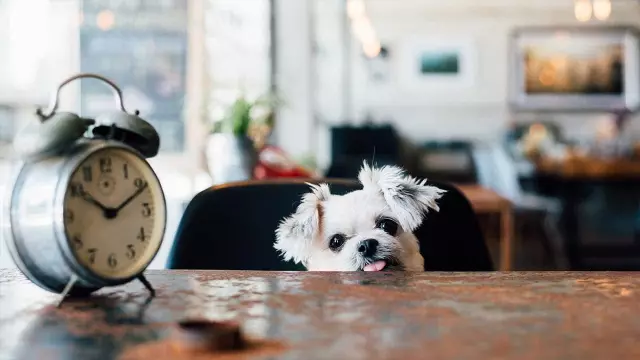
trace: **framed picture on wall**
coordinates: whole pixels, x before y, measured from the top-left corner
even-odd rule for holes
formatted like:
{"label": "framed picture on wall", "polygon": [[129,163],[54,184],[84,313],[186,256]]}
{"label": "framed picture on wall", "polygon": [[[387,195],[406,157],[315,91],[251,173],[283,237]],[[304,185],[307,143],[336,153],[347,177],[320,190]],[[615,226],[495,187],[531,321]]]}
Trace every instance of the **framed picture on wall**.
{"label": "framed picture on wall", "polygon": [[470,39],[462,38],[449,38],[415,37],[404,41],[401,45],[398,67],[399,80],[406,89],[435,89],[440,90],[444,88],[458,89],[462,87],[474,87],[477,62],[474,45]]}
{"label": "framed picture on wall", "polygon": [[597,27],[553,28],[520,28],[515,30],[511,38],[510,59],[510,105],[515,110],[556,111],[632,111],[640,108],[640,37],[636,29],[624,27]]}

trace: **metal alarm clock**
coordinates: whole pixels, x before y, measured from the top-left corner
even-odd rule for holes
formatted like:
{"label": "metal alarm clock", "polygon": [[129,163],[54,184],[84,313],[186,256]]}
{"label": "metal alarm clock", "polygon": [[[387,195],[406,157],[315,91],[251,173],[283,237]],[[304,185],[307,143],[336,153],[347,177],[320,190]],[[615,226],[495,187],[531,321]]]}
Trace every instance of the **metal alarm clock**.
{"label": "metal alarm clock", "polygon": [[[111,81],[97,74],[82,73],[69,78],[60,84],[45,112],[40,109],[36,111],[36,118],[16,135],[14,149],[19,158],[4,210],[5,228],[7,246],[16,265],[32,282],[45,289],[62,295],[60,303],[68,296],[89,294],[103,287],[121,285],[138,278],[154,296],[154,290],[143,274],[159,249],[164,235],[166,222],[166,204],[162,186],[147,159],[157,155],[160,142],[158,134],[150,124],[139,117],[138,110],[131,114],[124,109],[122,91]],[[89,119],[73,113],[57,111],[60,91],[67,84],[79,78],[92,78],[105,82],[113,91],[117,107],[116,111]]]}

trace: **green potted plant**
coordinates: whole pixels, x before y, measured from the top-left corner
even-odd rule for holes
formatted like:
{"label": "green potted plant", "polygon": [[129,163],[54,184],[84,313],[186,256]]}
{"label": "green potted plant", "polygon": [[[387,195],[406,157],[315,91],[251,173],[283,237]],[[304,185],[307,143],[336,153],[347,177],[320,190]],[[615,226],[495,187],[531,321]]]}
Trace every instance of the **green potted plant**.
{"label": "green potted plant", "polygon": [[208,169],[215,185],[233,181],[251,180],[257,162],[257,148],[261,147],[264,140],[264,131],[257,131],[257,129],[272,129],[275,107],[279,103],[273,94],[269,93],[251,101],[243,95],[239,96],[226,110],[222,117],[212,123],[205,151]]}

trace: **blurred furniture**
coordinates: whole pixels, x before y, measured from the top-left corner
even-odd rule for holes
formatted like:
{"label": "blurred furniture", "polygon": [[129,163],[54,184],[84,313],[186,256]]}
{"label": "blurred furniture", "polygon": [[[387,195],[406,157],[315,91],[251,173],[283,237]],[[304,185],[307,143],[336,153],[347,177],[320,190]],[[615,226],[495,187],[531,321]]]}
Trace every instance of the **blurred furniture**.
{"label": "blurred furniture", "polygon": [[505,140],[507,143],[514,144],[519,142],[525,138],[531,131],[533,127],[544,128],[546,135],[550,137],[553,142],[565,142],[567,141],[559,125],[551,121],[539,120],[540,121],[517,123],[511,124],[510,128],[505,135]]}
{"label": "blurred furniture", "polygon": [[[477,165],[479,183],[494,190],[509,200],[513,207],[515,218],[515,228],[519,229],[521,224],[525,225],[528,223],[541,224],[545,237],[541,240],[546,252],[554,260],[556,269],[564,269],[568,267],[564,243],[558,224],[562,209],[561,203],[554,199],[529,192],[523,191],[520,185],[516,164],[501,144],[478,144],[474,150],[474,158]],[[517,229],[515,233],[522,234]]]}
{"label": "blurred furniture", "polygon": [[500,218],[500,270],[505,271],[513,270],[513,239],[513,211],[511,202],[491,189],[477,185],[459,185],[458,187],[470,202],[475,212],[479,214],[497,214]]}
{"label": "blurred furniture", "polygon": [[[299,266],[282,260],[274,248],[275,231],[281,220],[294,212],[303,194],[309,192],[309,187],[305,182],[328,182],[333,194],[341,194],[362,188],[356,181],[333,179],[279,179],[236,183],[212,187],[197,194],[189,204],[181,219],[167,264],[169,269],[277,270],[304,270]],[[467,199],[456,187],[442,183],[433,184],[447,190],[439,204],[441,211],[428,213],[425,221],[414,233],[420,242],[420,249],[425,261],[425,271],[493,271],[491,257],[472,207]]]}
{"label": "blurred furniture", "polygon": [[[134,285],[104,290],[90,298],[69,300],[59,309],[55,307],[58,295],[45,292],[29,282],[16,270],[0,271],[2,285],[0,333],[0,353],[3,359],[155,359],[159,360],[214,359],[409,359],[471,360],[490,359],[512,360],[519,359],[637,359],[640,303],[640,277],[629,273],[557,273],[553,272],[493,273],[380,273],[362,272],[317,274],[304,272],[294,274],[277,272],[149,270],[146,276],[159,292],[152,300],[142,286]],[[240,325],[242,332],[249,336],[252,345],[242,351],[208,352],[192,347],[203,333],[193,332],[191,340],[181,331],[184,318],[229,321]]]}
{"label": "blurred furniture", "polygon": [[278,178],[307,178],[316,177],[315,171],[308,169],[297,163],[283,150],[280,147],[272,145],[266,145],[261,148],[258,153],[258,163],[254,170],[254,179],[258,180]]}
{"label": "blurred furniture", "polygon": [[[514,182],[512,188],[521,183],[530,190],[545,196],[544,204],[538,204],[540,197],[532,202],[543,212],[545,208],[553,213],[554,222],[547,216],[547,233],[555,235],[561,245],[565,267],[574,270],[640,270],[640,160],[634,140],[620,131],[620,122],[623,116],[601,121],[592,139],[575,145],[563,137],[556,125],[537,123],[514,127],[507,138],[506,147],[511,150],[509,160],[503,161],[502,170],[512,168],[514,175],[507,178],[518,178],[519,182]],[[513,170],[513,165],[520,165],[527,162],[527,172]],[[525,135],[536,141],[524,142]],[[535,134],[546,134],[546,138],[539,136]]]}
{"label": "blurred furniture", "polygon": [[415,176],[435,181],[448,182],[463,184],[476,183],[477,172],[473,158],[473,144],[469,141],[429,141],[418,148],[416,163],[412,172]]}
{"label": "blurred furniture", "polygon": [[621,178],[640,180],[640,159],[616,157],[614,158],[607,158],[588,156],[574,155],[559,159],[544,157],[540,157],[534,163],[536,171],[543,174],[565,178],[588,179],[601,180]]}
{"label": "blurred furniture", "polygon": [[392,125],[386,124],[378,125],[369,124],[362,126],[340,126],[331,128],[331,163],[325,174],[326,178],[339,178],[352,179],[356,177],[364,161],[378,166],[389,165],[399,165],[405,167],[401,154],[401,143],[400,138]]}
{"label": "blurred furniture", "polygon": [[536,163],[536,179],[546,191],[558,197],[563,202],[561,222],[566,242],[566,251],[572,270],[640,270],[640,161],[636,159],[607,158],[598,158],[586,156],[571,156],[563,159],[554,160],[542,158]]}

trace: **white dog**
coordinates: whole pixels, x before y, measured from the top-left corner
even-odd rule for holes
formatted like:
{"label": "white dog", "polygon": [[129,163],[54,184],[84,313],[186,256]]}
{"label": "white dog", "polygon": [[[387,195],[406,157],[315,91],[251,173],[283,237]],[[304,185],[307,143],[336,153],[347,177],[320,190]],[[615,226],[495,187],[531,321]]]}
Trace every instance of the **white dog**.
{"label": "white dog", "polygon": [[406,175],[402,169],[394,166],[385,166],[379,169],[371,168],[365,163],[357,177],[364,188],[344,195],[332,195],[327,184],[315,185],[309,184],[312,191],[304,195],[301,203],[293,214],[283,220],[276,231],[276,241],[274,245],[286,261],[291,260],[303,264],[309,271],[379,271],[384,270],[415,271],[424,271],[424,260],[420,253],[418,240],[412,232],[422,223],[424,214],[430,209],[440,211],[436,201],[445,191],[434,186],[426,185],[426,180],[420,181]]}

